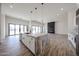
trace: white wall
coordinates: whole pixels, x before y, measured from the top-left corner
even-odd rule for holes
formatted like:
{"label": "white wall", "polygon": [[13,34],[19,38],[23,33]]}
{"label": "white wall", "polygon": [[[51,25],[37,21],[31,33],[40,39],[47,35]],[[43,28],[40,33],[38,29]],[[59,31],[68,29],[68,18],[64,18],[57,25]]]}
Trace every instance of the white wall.
{"label": "white wall", "polygon": [[67,20],[68,16],[67,18],[67,13],[66,13],[61,16],[62,17],[57,18],[57,20],[55,24],[55,30],[56,34],[68,34],[68,18]]}
{"label": "white wall", "polygon": [[0,5],[0,42],[1,40],[1,3]]}
{"label": "white wall", "polygon": [[73,29],[76,25],[76,12],[74,11],[70,11],[72,12],[68,12],[68,33],[72,32]]}
{"label": "white wall", "polygon": [[[1,43],[3,39],[5,39],[5,16],[2,14],[2,10],[0,5],[0,9],[1,9],[1,14],[0,17],[2,17],[0,18],[0,36],[1,36],[0,38],[1,38]],[[1,4],[0,4],[1,5]]]}
{"label": "white wall", "polygon": [[[63,13],[63,15],[58,16],[54,21],[54,19],[49,22],[55,22],[55,33],[58,34],[68,34],[68,14],[67,13]],[[47,24],[48,26],[47,22],[44,26],[45,26],[45,33],[49,32],[48,31],[48,29]]]}
{"label": "white wall", "polygon": [[76,25],[76,12],[75,11],[71,11],[71,12],[66,13],[61,16],[62,17],[57,18],[57,20],[55,26],[55,32],[58,34],[66,34],[71,33],[71,32]]}
{"label": "white wall", "polygon": [[5,16],[1,14],[1,38],[2,40],[5,39]]}

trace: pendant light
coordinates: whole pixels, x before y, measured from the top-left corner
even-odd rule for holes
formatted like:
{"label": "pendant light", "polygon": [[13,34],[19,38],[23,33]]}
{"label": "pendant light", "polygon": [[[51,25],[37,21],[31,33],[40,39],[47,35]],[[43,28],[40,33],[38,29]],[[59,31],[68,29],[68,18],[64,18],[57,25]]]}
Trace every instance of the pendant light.
{"label": "pendant light", "polygon": [[30,23],[29,25],[30,31],[29,29],[30,33],[31,33],[32,21],[32,15],[33,11],[30,11],[30,17],[31,15],[30,19]]}
{"label": "pendant light", "polygon": [[43,19],[44,21],[43,16],[43,11],[44,3],[41,3],[42,9],[41,7],[42,11],[41,9],[42,15],[41,19],[42,17],[42,34],[43,32]]}

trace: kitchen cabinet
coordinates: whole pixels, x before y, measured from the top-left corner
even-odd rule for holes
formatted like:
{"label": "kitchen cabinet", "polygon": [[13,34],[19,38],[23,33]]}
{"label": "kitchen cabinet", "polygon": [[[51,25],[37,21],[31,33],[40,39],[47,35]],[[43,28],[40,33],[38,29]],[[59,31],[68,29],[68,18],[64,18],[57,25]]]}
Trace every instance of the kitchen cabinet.
{"label": "kitchen cabinet", "polygon": [[35,38],[31,36],[29,36],[26,34],[21,34],[20,36],[21,40],[26,47],[34,54],[35,54]]}
{"label": "kitchen cabinet", "polygon": [[[42,45],[44,42],[42,41],[45,41],[40,38],[41,37],[47,34],[43,33],[41,34],[22,34],[20,35],[20,39],[25,46],[35,55],[39,55],[42,54]],[[46,41],[47,36],[43,37],[45,38]]]}

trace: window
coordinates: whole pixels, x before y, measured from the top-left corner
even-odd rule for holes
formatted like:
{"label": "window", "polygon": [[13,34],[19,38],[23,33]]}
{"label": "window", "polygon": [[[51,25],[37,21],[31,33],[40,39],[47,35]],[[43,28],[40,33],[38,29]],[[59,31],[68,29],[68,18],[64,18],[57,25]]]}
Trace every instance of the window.
{"label": "window", "polygon": [[38,33],[38,27],[36,25],[36,33]]}
{"label": "window", "polygon": [[34,26],[32,26],[32,33],[35,33],[36,31],[36,27]]}
{"label": "window", "polygon": [[41,33],[41,27],[39,27],[39,33]]}
{"label": "window", "polygon": [[27,30],[27,26],[24,26],[24,31],[26,34]]}
{"label": "window", "polygon": [[19,34],[19,25],[15,25],[15,34]]}
{"label": "window", "polygon": [[20,33],[24,33],[23,26],[22,24],[20,27],[21,32],[20,30]]}
{"label": "window", "polygon": [[9,34],[7,35],[13,35],[22,33],[26,33],[27,31],[27,26],[25,25],[19,25],[13,24],[9,24],[8,23],[9,27],[8,30],[9,28],[8,32]]}
{"label": "window", "polygon": [[14,31],[15,29],[14,24],[10,24],[9,27],[9,35],[14,35],[15,32]]}
{"label": "window", "polygon": [[41,33],[41,27],[39,26],[32,26],[32,32],[33,34],[37,33]]}

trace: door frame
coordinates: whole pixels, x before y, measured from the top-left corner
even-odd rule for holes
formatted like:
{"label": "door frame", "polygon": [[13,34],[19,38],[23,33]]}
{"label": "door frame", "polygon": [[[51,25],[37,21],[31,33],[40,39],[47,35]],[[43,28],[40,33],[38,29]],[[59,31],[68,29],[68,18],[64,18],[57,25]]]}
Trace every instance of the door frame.
{"label": "door frame", "polygon": [[[21,26],[22,24],[18,24],[8,23],[8,32],[8,36],[14,36],[12,35],[10,35],[10,26],[9,25],[12,24],[14,25],[14,35],[18,35],[19,35],[21,30]],[[19,25],[19,34],[15,34],[16,30],[15,28],[17,24],[18,25]],[[23,25],[23,31],[25,32],[24,26],[26,26],[26,29],[28,29],[28,25]],[[28,33],[28,30],[27,31]]]}

